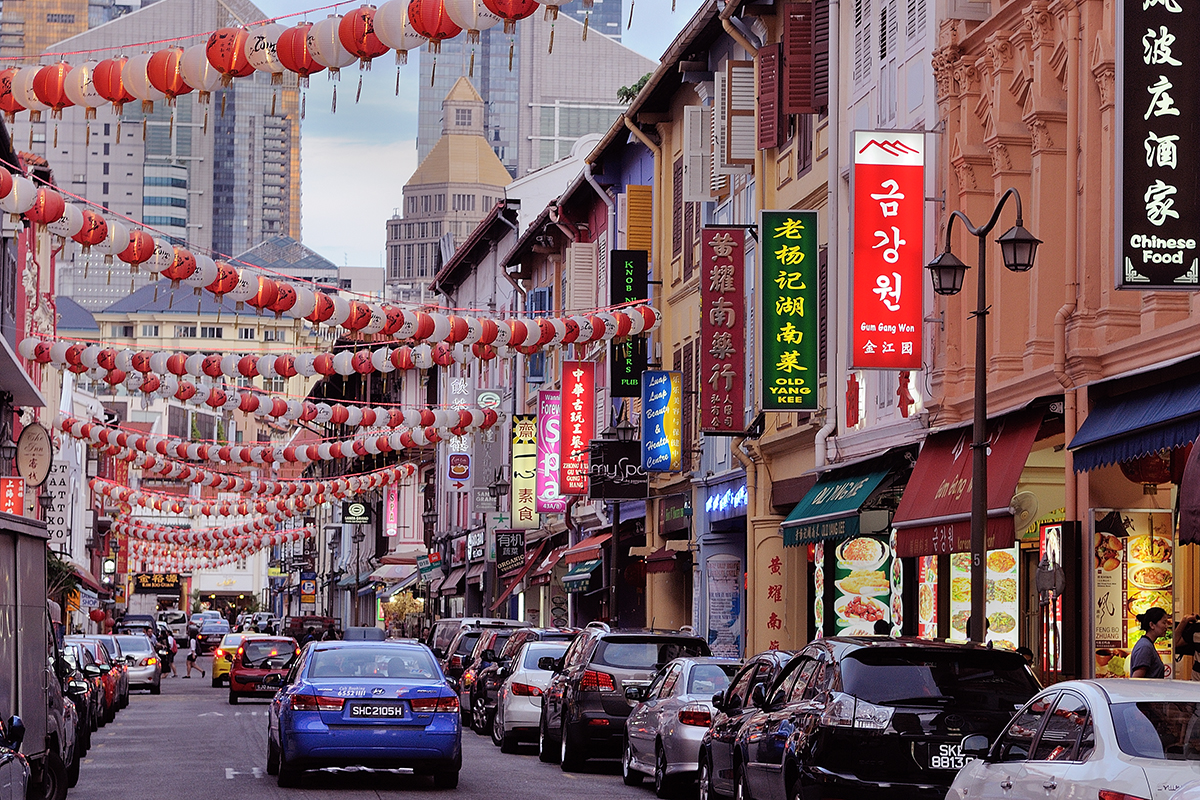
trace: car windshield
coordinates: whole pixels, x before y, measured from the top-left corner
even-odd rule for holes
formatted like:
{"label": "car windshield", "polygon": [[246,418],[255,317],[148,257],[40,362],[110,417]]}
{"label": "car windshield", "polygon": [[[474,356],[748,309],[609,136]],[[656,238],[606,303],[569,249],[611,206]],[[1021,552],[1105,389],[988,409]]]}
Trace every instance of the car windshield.
{"label": "car windshield", "polygon": [[731,678],[740,668],[741,664],[699,664],[694,666],[689,676],[687,693],[694,694],[710,695],[716,692],[725,690],[728,686]]}
{"label": "car windshield", "polygon": [[479,631],[464,633],[459,640],[453,654],[465,656],[473,652],[473,650],[481,634]]}
{"label": "car windshield", "polygon": [[568,643],[556,643],[551,642],[532,644],[527,647],[522,665],[525,670],[539,670],[538,663],[540,658],[547,657],[558,658],[562,657],[568,647]]}
{"label": "car windshield", "polygon": [[436,665],[426,652],[410,648],[390,647],[341,647],[316,651],[312,656],[308,677],[313,679],[330,678],[347,678],[360,677],[406,679],[433,679],[437,674]]}
{"label": "car windshield", "polygon": [[122,658],[123,654],[120,645],[116,641],[114,636],[102,636],[94,639],[103,645],[111,658]]}
{"label": "car windshield", "polygon": [[205,633],[220,633],[229,631],[228,623],[220,620],[213,620],[209,619],[202,622],[201,630]]}
{"label": "car windshield", "polygon": [[503,649],[508,640],[512,636],[512,631],[506,631],[497,633],[490,644],[488,649],[492,649],[494,653],[499,654]]}
{"label": "car windshield", "polygon": [[688,656],[696,657],[709,655],[707,647],[702,640],[687,638],[636,638],[614,637],[601,640],[592,658],[592,662],[598,665],[623,669],[646,670],[656,670],[676,658]]}
{"label": "car windshield", "polygon": [[1163,760],[1200,760],[1200,703],[1151,701],[1147,702],[1113,704],[1111,708],[1118,745],[1122,751],[1130,756]]}
{"label": "car windshield", "polygon": [[222,639],[220,645],[223,648],[235,648],[245,637],[245,635],[240,633],[231,633],[225,635]]}
{"label": "car windshield", "polygon": [[124,653],[154,653],[154,646],[145,636],[139,635],[120,635],[115,637]]}
{"label": "car windshield", "polygon": [[843,691],[868,702],[885,705],[955,705],[959,708],[1010,712],[1022,705],[1039,690],[1022,657],[1016,653],[994,650],[931,650],[884,647],[859,649],[841,662]]}
{"label": "car windshield", "polygon": [[286,639],[267,640],[258,639],[246,641],[243,645],[243,663],[247,666],[266,668],[282,668],[291,660],[295,653],[297,645],[294,640]]}

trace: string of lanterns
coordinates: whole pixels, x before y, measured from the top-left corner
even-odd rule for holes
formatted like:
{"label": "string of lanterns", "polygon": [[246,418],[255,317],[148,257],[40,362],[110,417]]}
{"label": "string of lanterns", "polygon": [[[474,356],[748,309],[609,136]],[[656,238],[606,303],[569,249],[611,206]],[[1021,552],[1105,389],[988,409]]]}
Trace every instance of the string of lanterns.
{"label": "string of lanterns", "polygon": [[102,478],[94,478],[88,483],[95,494],[126,506],[138,506],[148,510],[185,516],[223,517],[282,512],[298,515],[329,501],[323,494],[311,496],[287,497],[281,500],[197,500],[172,494],[136,489]]}
{"label": "string of lanterns", "polygon": [[202,545],[213,548],[224,547],[240,547],[255,543],[273,545],[299,541],[314,536],[311,526],[271,532],[267,534],[256,534],[252,531],[242,534],[231,534],[216,528],[190,529],[160,525],[130,518],[120,518],[113,522],[113,531],[147,542],[182,545]]}

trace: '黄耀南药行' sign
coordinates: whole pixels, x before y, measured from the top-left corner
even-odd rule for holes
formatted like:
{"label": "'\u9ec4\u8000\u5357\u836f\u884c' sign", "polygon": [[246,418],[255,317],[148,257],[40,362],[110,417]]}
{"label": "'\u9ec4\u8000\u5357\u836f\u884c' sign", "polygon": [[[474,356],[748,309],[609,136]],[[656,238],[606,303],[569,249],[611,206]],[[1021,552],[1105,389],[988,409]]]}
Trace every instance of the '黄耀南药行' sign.
{"label": "'\u9ec4\u8000\u5357\u836f\u884c' sign", "polygon": [[761,337],[762,409],[769,411],[815,410],[817,406],[818,366],[818,298],[817,213],[813,211],[762,211],[760,217],[761,307]]}
{"label": "'\u9ec4\u8000\u5357\u836f\u884c' sign", "polygon": [[701,232],[701,274],[700,365],[700,412],[702,432],[720,434],[741,433],[745,429],[746,315],[744,268],[745,232],[741,228],[705,228]]}

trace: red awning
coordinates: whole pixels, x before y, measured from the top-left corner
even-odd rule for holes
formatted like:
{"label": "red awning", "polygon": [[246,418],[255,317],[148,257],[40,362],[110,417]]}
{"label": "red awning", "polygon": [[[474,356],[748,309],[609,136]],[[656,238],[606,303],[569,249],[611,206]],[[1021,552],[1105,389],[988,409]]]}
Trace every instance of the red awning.
{"label": "red awning", "polygon": [[517,586],[535,566],[539,564],[547,543],[546,539],[542,540],[535,549],[527,552],[524,565],[512,576],[506,580],[500,593],[489,609],[494,612],[509,598]]}
{"label": "red awning", "polygon": [[102,590],[100,582],[89,570],[78,564],[71,562],[72,569],[80,580],[82,584],[97,592]]}
{"label": "red awning", "polygon": [[591,536],[568,548],[564,553],[566,563],[571,564],[594,559],[600,557],[602,547],[611,537],[611,532]]}
{"label": "red awning", "polygon": [[[924,444],[893,520],[897,533],[897,552],[900,557],[924,556],[969,551],[972,483],[972,428],[967,427],[930,436]],[[1013,517],[1009,506],[1043,418],[1043,412],[1039,409],[1016,412],[988,422],[987,549],[1011,548],[1015,540]]]}
{"label": "red awning", "polygon": [[535,568],[530,574],[528,579],[531,585],[540,585],[550,582],[550,575],[570,546],[564,545],[553,549]]}
{"label": "red awning", "polygon": [[676,552],[663,547],[645,557],[646,572],[650,573],[666,573],[674,571],[676,563]]}

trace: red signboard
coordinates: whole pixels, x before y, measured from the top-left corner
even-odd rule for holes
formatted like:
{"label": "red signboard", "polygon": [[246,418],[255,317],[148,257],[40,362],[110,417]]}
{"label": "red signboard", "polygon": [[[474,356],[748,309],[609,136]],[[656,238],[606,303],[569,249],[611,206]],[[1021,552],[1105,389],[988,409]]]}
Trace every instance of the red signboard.
{"label": "red signboard", "polygon": [[591,362],[575,361],[564,361],[561,395],[562,435],[560,482],[560,493],[564,495],[587,495],[589,468],[588,450],[590,441],[594,438],[595,408],[595,364]]}
{"label": "red signboard", "polygon": [[856,131],[855,136],[855,157],[853,179],[853,369],[917,370],[922,367],[923,272],[924,268],[924,134],[892,131]]}
{"label": "red signboard", "polygon": [[0,479],[0,511],[20,516],[24,514],[24,489],[25,483],[23,479],[18,477],[5,477]]}
{"label": "red signboard", "polygon": [[744,229],[704,228],[701,233],[702,274],[701,278],[700,365],[701,374],[700,391],[701,432],[725,434],[744,432],[745,424],[746,307],[744,283]]}

